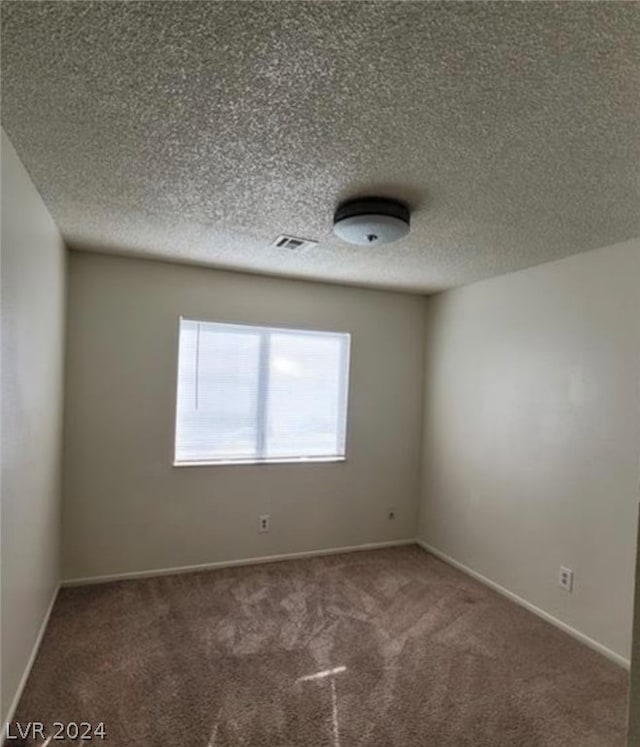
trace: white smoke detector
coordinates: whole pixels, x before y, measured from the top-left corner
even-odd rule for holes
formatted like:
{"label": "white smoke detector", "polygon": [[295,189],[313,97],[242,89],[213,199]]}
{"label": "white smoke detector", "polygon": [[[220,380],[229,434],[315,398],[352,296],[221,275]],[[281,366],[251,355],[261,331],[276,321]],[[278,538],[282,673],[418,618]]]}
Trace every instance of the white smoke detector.
{"label": "white smoke detector", "polygon": [[410,212],[406,205],[398,201],[391,199],[374,197],[352,199],[338,206],[334,216],[334,233],[344,241],[352,244],[373,246],[390,243],[407,235],[409,231]]}

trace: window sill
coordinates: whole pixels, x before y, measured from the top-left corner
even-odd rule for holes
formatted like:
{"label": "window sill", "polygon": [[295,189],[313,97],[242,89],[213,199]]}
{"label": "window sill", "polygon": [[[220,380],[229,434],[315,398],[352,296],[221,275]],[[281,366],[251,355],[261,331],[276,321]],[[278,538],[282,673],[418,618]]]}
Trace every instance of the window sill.
{"label": "window sill", "polygon": [[215,466],[236,466],[257,465],[280,464],[298,464],[321,463],[333,463],[346,462],[346,457],[334,456],[328,457],[320,457],[282,458],[242,460],[243,459],[231,460],[189,461],[174,461],[172,466],[177,468],[190,467]]}

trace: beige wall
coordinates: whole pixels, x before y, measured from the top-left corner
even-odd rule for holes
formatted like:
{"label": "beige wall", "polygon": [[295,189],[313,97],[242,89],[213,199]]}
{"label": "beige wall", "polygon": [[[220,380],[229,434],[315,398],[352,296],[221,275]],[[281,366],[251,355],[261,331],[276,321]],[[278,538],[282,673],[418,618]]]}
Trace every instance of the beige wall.
{"label": "beige wall", "polygon": [[[427,336],[429,343],[426,375],[423,486],[419,535],[428,543],[625,658],[629,658],[638,502],[638,458],[640,454],[640,239],[432,296],[428,303]],[[570,595],[557,585],[560,565],[575,569],[575,590]]]}
{"label": "beige wall", "polygon": [[1,354],[1,387],[2,409],[1,449],[1,691],[0,715],[4,724],[59,579],[60,465],[62,414],[65,281],[66,251],[56,228],[6,135],[2,132]]}
{"label": "beige wall", "polygon": [[[72,252],[70,256],[66,424],[63,576],[69,578],[139,571],[415,537],[419,485],[425,299],[415,296],[222,272],[201,268]],[[352,332],[347,462],[172,468],[179,315],[213,320],[295,326]],[[258,515],[271,515],[271,532],[257,533]],[[390,505],[398,510],[395,522],[386,517]]]}

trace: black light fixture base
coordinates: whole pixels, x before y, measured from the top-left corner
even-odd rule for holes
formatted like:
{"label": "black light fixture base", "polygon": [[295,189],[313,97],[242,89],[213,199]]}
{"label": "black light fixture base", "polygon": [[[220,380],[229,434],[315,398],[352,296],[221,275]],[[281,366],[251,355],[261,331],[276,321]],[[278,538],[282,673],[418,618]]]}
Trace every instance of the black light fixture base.
{"label": "black light fixture base", "polygon": [[334,224],[347,218],[363,215],[383,215],[396,218],[408,224],[410,220],[410,212],[408,207],[403,203],[397,200],[391,198],[375,197],[364,197],[358,198],[350,199],[340,204],[336,209],[334,215]]}

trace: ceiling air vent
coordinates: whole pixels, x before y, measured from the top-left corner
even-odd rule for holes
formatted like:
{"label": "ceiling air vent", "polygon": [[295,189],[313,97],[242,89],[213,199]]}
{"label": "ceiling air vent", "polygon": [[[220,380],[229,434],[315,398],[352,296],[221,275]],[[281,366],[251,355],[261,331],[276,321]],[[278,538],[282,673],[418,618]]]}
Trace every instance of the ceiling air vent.
{"label": "ceiling air vent", "polygon": [[308,248],[316,245],[319,242],[311,240],[285,235],[280,235],[272,242],[271,246],[278,248],[292,250],[298,250]]}

